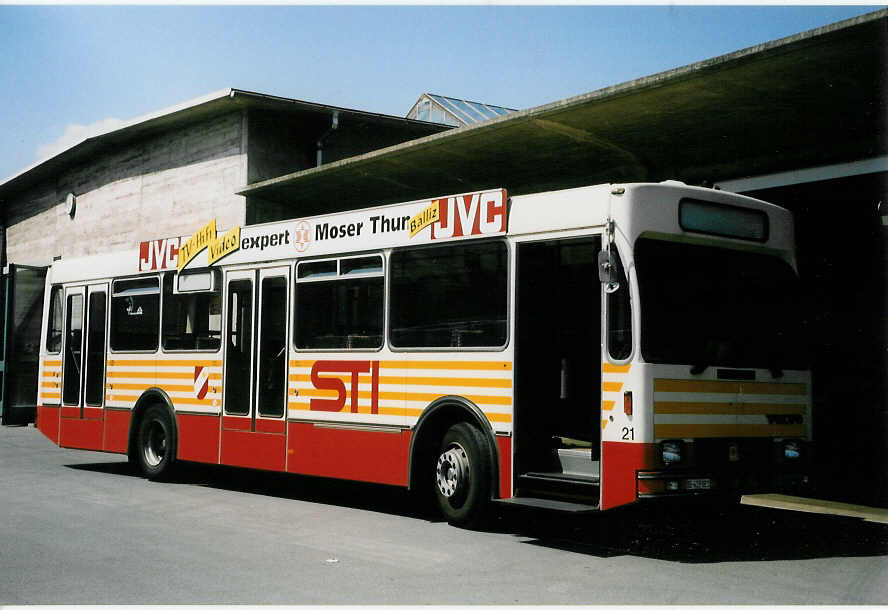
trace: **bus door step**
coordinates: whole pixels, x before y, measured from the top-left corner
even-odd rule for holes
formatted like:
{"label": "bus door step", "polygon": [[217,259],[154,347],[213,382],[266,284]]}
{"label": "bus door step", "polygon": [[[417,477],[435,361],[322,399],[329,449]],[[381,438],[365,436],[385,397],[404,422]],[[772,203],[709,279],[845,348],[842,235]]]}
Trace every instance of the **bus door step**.
{"label": "bus door step", "polygon": [[509,506],[516,506],[564,512],[575,514],[582,514],[596,512],[599,510],[597,506],[547,498],[527,497],[515,497],[511,498],[494,500],[496,503]]}
{"label": "bus door step", "polygon": [[516,488],[516,497],[547,498],[560,501],[584,503],[588,505],[598,503],[600,495],[600,482],[598,476],[580,476],[555,472],[530,472],[519,476]]}
{"label": "bus door step", "polygon": [[590,486],[599,486],[600,477],[597,472],[588,474],[582,473],[540,472],[529,472],[518,477],[522,481],[547,481],[555,483],[560,483]]}

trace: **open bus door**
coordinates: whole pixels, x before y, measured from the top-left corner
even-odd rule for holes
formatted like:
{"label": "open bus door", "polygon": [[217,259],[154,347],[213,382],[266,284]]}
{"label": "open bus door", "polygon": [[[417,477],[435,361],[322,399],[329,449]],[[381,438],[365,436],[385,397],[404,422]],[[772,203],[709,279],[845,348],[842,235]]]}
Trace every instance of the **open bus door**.
{"label": "open bus door", "polygon": [[11,264],[4,270],[0,292],[0,310],[3,314],[3,321],[0,325],[0,401],[0,419],[3,425],[20,425],[34,422],[36,418],[37,385],[44,290],[47,268]]}
{"label": "open bus door", "polygon": [[526,242],[518,245],[517,281],[516,410],[516,495],[523,498],[579,499],[593,506],[598,504],[600,489],[600,457],[601,285],[598,280],[597,259],[601,246],[601,236]]}

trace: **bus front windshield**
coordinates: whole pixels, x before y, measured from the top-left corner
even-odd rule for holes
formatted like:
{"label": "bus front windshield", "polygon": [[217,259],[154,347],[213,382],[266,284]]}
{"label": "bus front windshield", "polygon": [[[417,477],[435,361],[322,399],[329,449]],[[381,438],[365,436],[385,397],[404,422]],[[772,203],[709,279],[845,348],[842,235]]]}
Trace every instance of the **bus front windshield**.
{"label": "bus front windshield", "polygon": [[642,355],[646,361],[656,363],[690,364],[698,367],[721,366],[771,369],[775,373],[784,369],[803,369],[808,367],[801,322],[803,318],[798,277],[788,263],[778,257],[752,252],[642,238],[636,242],[635,261],[640,294]]}

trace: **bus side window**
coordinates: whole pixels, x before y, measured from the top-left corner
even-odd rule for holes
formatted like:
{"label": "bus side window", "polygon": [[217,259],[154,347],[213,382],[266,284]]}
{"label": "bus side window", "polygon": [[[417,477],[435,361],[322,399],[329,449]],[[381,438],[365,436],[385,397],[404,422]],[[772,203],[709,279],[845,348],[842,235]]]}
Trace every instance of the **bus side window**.
{"label": "bus side window", "polygon": [[113,283],[111,304],[110,341],[111,349],[118,351],[156,351],[159,341],[160,290],[157,276],[127,280],[118,280]]}
{"label": "bus side window", "polygon": [[502,348],[507,342],[507,313],[508,257],[505,243],[501,241],[485,241],[478,243],[460,243],[452,245],[395,251],[391,257],[391,314],[390,341],[393,346],[404,348]]}
{"label": "bus side window", "polygon": [[219,291],[174,294],[173,289],[176,273],[169,273],[164,276],[163,288],[162,341],[164,350],[202,350],[217,351],[221,344],[221,295]]}
{"label": "bus side window", "polygon": [[630,290],[624,268],[619,255],[614,248],[617,277],[619,284],[619,289],[607,295],[607,341],[610,357],[615,360],[623,360],[629,357],[632,347],[631,312]]}
{"label": "bus side window", "polygon": [[61,352],[62,345],[64,316],[63,305],[63,288],[60,286],[53,286],[51,291],[46,342],[46,350],[48,353],[57,354]]}
{"label": "bus side window", "polygon": [[295,342],[297,349],[378,349],[382,346],[384,291],[383,262],[380,255],[331,260],[300,262],[297,266],[295,317]]}

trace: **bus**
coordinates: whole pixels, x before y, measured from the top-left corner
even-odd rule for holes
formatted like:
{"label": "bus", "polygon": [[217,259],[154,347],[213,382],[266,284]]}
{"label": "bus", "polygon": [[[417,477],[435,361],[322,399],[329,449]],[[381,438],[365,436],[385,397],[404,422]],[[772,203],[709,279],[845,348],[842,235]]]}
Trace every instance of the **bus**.
{"label": "bus", "polygon": [[477,525],[497,503],[582,513],[664,498],[792,489],[806,483],[811,443],[811,387],[790,211],[745,196],[669,181],[660,183],[608,184],[516,196],[501,188],[277,222],[217,229],[214,219],[190,235],[150,239],[129,251],[54,262],[46,273],[36,426],[61,447],[123,453],[150,479],[164,479],[180,460],[401,486],[427,494],[450,524]]}

